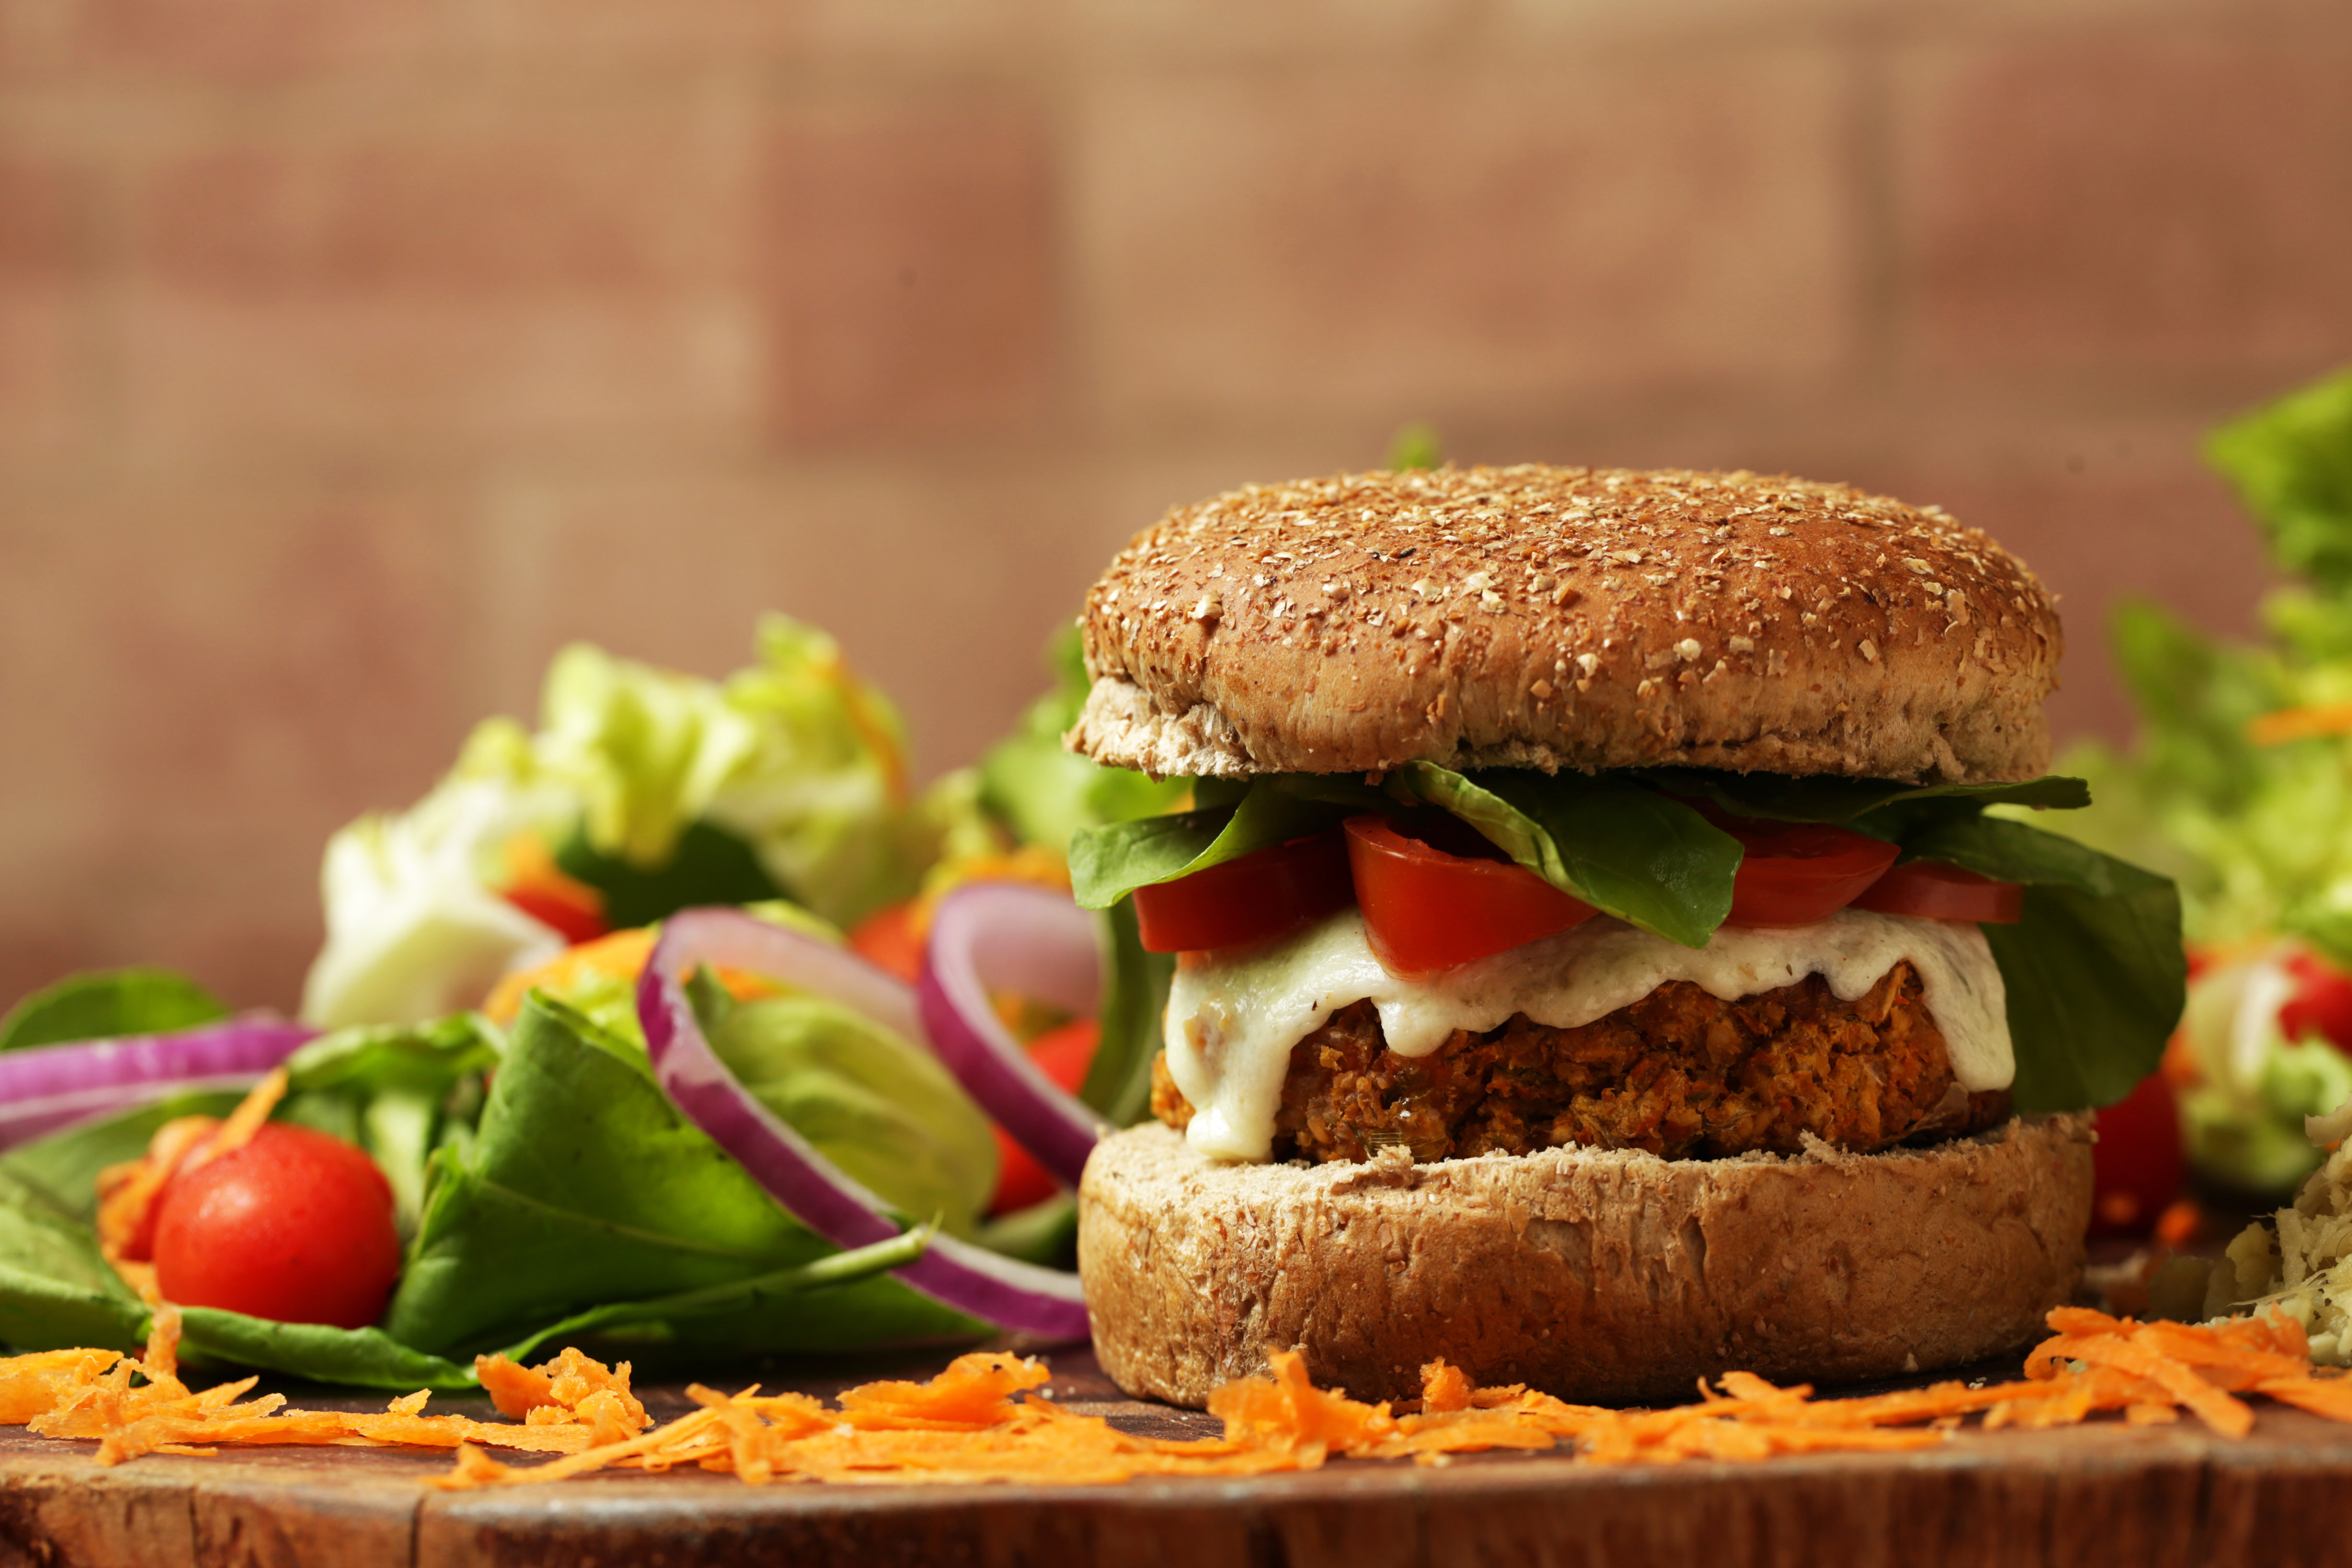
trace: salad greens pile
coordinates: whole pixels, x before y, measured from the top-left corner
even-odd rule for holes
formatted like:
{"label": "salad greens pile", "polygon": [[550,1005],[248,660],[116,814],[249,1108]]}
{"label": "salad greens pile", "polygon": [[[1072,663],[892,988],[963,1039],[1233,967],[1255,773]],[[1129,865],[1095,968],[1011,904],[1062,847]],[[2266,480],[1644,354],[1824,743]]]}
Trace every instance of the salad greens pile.
{"label": "salad greens pile", "polygon": [[[408,1254],[399,1285],[380,1325],[358,1331],[269,1321],[211,1309],[184,1308],[185,1354],[317,1379],[406,1390],[469,1386],[473,1353],[504,1349],[521,1356],[557,1336],[599,1333],[646,1362],[688,1332],[702,1352],[815,1351],[890,1340],[976,1337],[986,1328],[907,1289],[884,1272],[917,1255],[930,1223],[974,1233],[996,1171],[991,1127],[928,1052],[822,1000],[789,995],[738,1004],[705,983],[696,997],[714,1046],[762,1100],[894,1205],[905,1226],[900,1241],[845,1254],[808,1231],[674,1107],[654,1080],[642,1043],[536,992],[509,1035],[472,1014],[415,1026],[360,1026],[324,1035],[289,1058],[289,1089],[276,1116],[331,1132],[364,1148],[389,1179]],[[158,1126],[179,1115],[225,1116],[240,1096],[217,1092],[183,1095],[62,1131],[0,1154],[0,1339],[20,1351],[71,1345],[134,1348],[145,1336],[148,1310],[100,1256],[94,1226],[98,1172],[139,1155]]]}
{"label": "salad greens pile", "polygon": [[2263,602],[2267,640],[2249,645],[2208,637],[2152,603],[2126,603],[2113,618],[2114,652],[2139,716],[2139,735],[2128,752],[2086,742],[2062,762],[2091,781],[2099,802],[2066,827],[2084,842],[2166,870],[2180,883],[2187,935],[2214,960],[2194,988],[2181,1038],[2199,1081],[2181,1096],[2191,1158],[2206,1173],[2255,1193],[2288,1190],[2315,1163],[2301,1119],[2333,1109],[2352,1089],[2347,1061],[2323,1041],[2291,1041],[2276,1018],[2287,984],[2278,967],[2302,943],[2340,968],[2352,968],[2352,370],[2309,386],[2214,432],[2206,451],[2255,517],[2273,563],[2294,580]]}
{"label": "salad greens pile", "polygon": [[499,975],[552,956],[563,939],[499,895],[517,843],[537,844],[566,877],[594,890],[613,928],[643,924],[690,905],[786,898],[839,923],[907,896],[969,805],[958,782],[918,799],[906,784],[902,725],[888,700],[850,673],[829,636],[778,616],[760,626],[761,663],[719,682],[672,673],[575,644],[556,656],[545,682],[540,730],[493,718],[475,729],[447,778],[406,813],[362,817],[330,841],[322,874],[329,938],[307,983],[302,1016],[319,1026],[421,1022],[477,1003]]}
{"label": "salad greens pile", "polygon": [[[912,893],[934,859],[1002,849],[1007,834],[1059,850],[1076,826],[1164,804],[1167,793],[1044,750],[1073,700],[1066,680],[981,770],[952,774],[919,798],[905,787],[899,720],[883,698],[851,677],[824,635],[774,616],[761,626],[761,664],[715,684],[571,647],[550,668],[539,731],[498,719],[478,726],[448,776],[411,810],[363,819],[334,837],[325,860],[329,941],[310,975],[304,1013],[327,1031],[287,1060],[290,1089],[275,1113],[362,1146],[388,1178],[406,1258],[381,1323],[356,1331],[184,1308],[185,1354],[329,1381],[406,1389],[469,1385],[473,1354],[595,1334],[643,1365],[686,1339],[698,1354],[816,1352],[881,1342],[975,1338],[991,1331],[890,1278],[936,1228],[1040,1261],[1069,1245],[1071,1205],[987,1220],[1000,1161],[993,1126],[928,1049],[824,997],[758,987],[740,998],[707,974],[688,987],[707,1037],[754,1097],[889,1206],[899,1237],[845,1252],[804,1227],[675,1107],[654,1079],[634,1004],[634,976],[596,963],[553,969],[506,1029],[471,1010],[500,975],[557,956],[563,939],[504,897],[518,841],[599,897],[610,927],[646,925],[687,906],[722,901],[835,944],[844,922]],[[99,1172],[139,1158],[160,1126],[177,1116],[226,1116],[240,1096],[203,1091],[77,1124],[0,1154],[0,1340],[16,1348],[139,1345],[149,1312],[100,1255],[95,1226]],[[25,1000],[0,1025],[0,1049],[186,1027],[225,1016],[223,1004],[179,975],[146,969],[79,976]]]}
{"label": "salad greens pile", "polygon": [[2080,810],[2090,799],[2081,780],[2053,776],[2015,784],[1911,786],[1894,782],[1656,769],[1586,775],[1502,768],[1463,773],[1420,762],[1386,773],[1377,785],[1350,777],[1267,775],[1241,784],[1204,781],[1196,810],[1098,828],[1081,835],[1070,852],[1075,892],[1082,906],[1103,909],[1143,886],[1165,882],[1372,811],[1400,816],[1433,808],[1465,822],[1517,862],[1597,910],[1685,946],[1703,947],[1728,913],[1741,846],[1689,802],[1699,797],[1738,816],[1840,826],[1902,847],[1902,858],[1948,862],[2027,889],[2021,922],[1983,928],[2003,974],[2017,1064],[2014,1100],[2023,1111],[2065,1110],[2118,1100],[2156,1066],[2182,1003],[2185,976],[2178,896],[2168,880],[2073,841],[1987,812],[1989,807]]}

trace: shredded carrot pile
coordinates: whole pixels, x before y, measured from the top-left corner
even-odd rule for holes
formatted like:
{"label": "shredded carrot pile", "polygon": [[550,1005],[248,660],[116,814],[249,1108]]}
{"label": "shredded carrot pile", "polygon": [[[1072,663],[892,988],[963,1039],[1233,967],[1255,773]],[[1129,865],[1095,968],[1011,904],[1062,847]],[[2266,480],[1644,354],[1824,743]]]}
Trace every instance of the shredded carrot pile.
{"label": "shredded carrot pile", "polygon": [[628,1393],[627,1364],[610,1372],[592,1361],[593,1379],[582,1379],[563,1356],[539,1370],[558,1388],[573,1373],[572,1404],[560,1421],[530,1421],[517,1425],[420,1415],[429,1394],[425,1390],[394,1399],[383,1414],[289,1410],[280,1394],[245,1400],[257,1380],[252,1376],[193,1394],[176,1375],[180,1315],[169,1306],[157,1309],[148,1346],[137,1358],[95,1350],[59,1350],[0,1360],[0,1424],[25,1425],[42,1436],[98,1441],[97,1461],[109,1466],[152,1452],[212,1456],[222,1446],[405,1446],[448,1448],[478,1444],[556,1454],[578,1452],[621,1433],[619,1407],[634,1410],[637,1427],[644,1426],[643,1409]]}
{"label": "shredded carrot pile", "polygon": [[[807,1394],[688,1389],[698,1409],[656,1428],[630,1388],[628,1363],[610,1368],[572,1348],[535,1369],[499,1357],[478,1358],[476,1373],[507,1423],[421,1415],[425,1393],[396,1398],[382,1415],[287,1410],[277,1394],[247,1401],[254,1378],[192,1394],[176,1377],[177,1312],[163,1308],[144,1354],[59,1350],[0,1361],[0,1419],[50,1436],[96,1439],[103,1465],[152,1452],[208,1455],[227,1445],[412,1446],[456,1449],[455,1468],[428,1483],[447,1489],[553,1482],[612,1468],[663,1471],[689,1466],[758,1482],[1035,1481],[1080,1485],[1164,1475],[1232,1476],[1318,1468],[1336,1457],[1444,1463],[1453,1453],[1570,1447],[1585,1463],[1672,1463],[1695,1458],[1740,1461],[1820,1451],[1892,1451],[1938,1446],[1970,1414],[1988,1428],[2067,1426],[2109,1411],[2136,1425],[2175,1421],[2185,1408],[2224,1436],[2244,1436],[2255,1417],[2241,1394],[2259,1394],[2334,1420],[2352,1422],[2352,1377],[2314,1373],[2300,1324],[2280,1313],[2195,1325],[2138,1322],[2082,1309],[2057,1309],[2019,1381],[1973,1387],[1956,1382],[1866,1397],[1816,1400],[1808,1386],[1779,1387],[1746,1372],[1700,1384],[1697,1404],[1644,1412],[1576,1405],[1521,1386],[1480,1388],[1443,1360],[1425,1366],[1417,1410],[1367,1404],[1315,1385],[1297,1353],[1275,1352],[1268,1375],[1227,1384],[1210,1397],[1223,1436],[1182,1441],[1134,1436],[1034,1393],[1050,1375],[1042,1362],[994,1352],[963,1355],[929,1383],[877,1382],[845,1391],[831,1406]],[[559,1456],[525,1468],[490,1457],[489,1447]]]}

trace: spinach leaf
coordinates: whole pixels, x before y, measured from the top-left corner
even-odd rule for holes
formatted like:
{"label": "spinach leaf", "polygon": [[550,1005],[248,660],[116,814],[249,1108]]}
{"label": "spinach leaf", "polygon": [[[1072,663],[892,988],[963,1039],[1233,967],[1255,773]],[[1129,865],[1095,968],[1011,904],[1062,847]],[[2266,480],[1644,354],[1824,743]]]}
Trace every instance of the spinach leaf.
{"label": "spinach leaf", "polygon": [[1200,792],[1217,803],[1191,811],[1111,824],[1080,833],[1071,841],[1069,857],[1075,899],[1083,909],[1105,910],[1139,888],[1171,881],[1264,849],[1336,827],[1346,816],[1361,811],[1394,811],[1396,800],[1346,776],[1264,775],[1243,785],[1212,790],[1204,780]]}
{"label": "spinach leaf", "polygon": [[22,999],[0,1020],[0,1051],[75,1041],[165,1032],[196,1026],[228,1016],[227,1006],[191,978],[162,968],[132,967],[73,974]]}
{"label": "spinach leaf", "polygon": [[1065,1190],[1029,1206],[992,1218],[983,1226],[978,1239],[985,1247],[1003,1255],[1047,1268],[1075,1268],[1078,1213],[1075,1195]]}
{"label": "spinach leaf", "polygon": [[1729,910],[1733,879],[1741,856],[1740,845],[1693,808],[1620,774],[1547,773],[1527,769],[1494,769],[1463,775],[1427,763],[1414,763],[1391,774],[1391,781],[1473,826],[1491,842],[1556,887],[1612,915],[1683,945],[1703,948]]}
{"label": "spinach leaf", "polygon": [[697,819],[684,826],[667,858],[649,868],[594,847],[583,828],[576,830],[555,853],[556,864],[566,874],[601,892],[606,922],[615,930],[651,924],[688,907],[751,903],[791,896],[790,890],[779,887],[747,840],[707,820]]}
{"label": "spinach leaf", "polygon": [[20,1352],[74,1347],[135,1349],[143,1342],[148,1310],[101,1257],[93,1230],[54,1205],[42,1193],[10,1175],[0,1173],[0,1340]]}
{"label": "spinach leaf", "polygon": [[[535,992],[513,1029],[469,1151],[444,1148],[434,1153],[423,1221],[383,1327],[397,1341],[436,1354],[490,1348],[593,1307],[741,1282],[828,1256],[836,1250],[794,1220],[720,1148],[679,1114],[654,1080],[643,1053]],[[986,1329],[884,1277],[768,1310],[697,1322],[696,1341],[764,1351],[809,1351],[892,1338],[976,1336]]]}
{"label": "spinach leaf", "polygon": [[1971,808],[2001,803],[2046,809],[2077,809],[2090,805],[2089,791],[2083,780],[2051,775],[2023,783],[1915,785],[1894,781],[1820,776],[1798,777],[1760,773],[1737,773],[1689,768],[1641,769],[1635,775],[1670,795],[1705,799],[1736,815],[1775,820],[1844,824],[1868,831],[1873,814],[1889,806],[1937,800]]}
{"label": "spinach leaf", "polygon": [[217,1362],[319,1381],[399,1391],[469,1389],[478,1385],[471,1368],[405,1346],[374,1326],[352,1331],[321,1324],[279,1322],[213,1308],[183,1308],[183,1353],[191,1361]]}
{"label": "spinach leaf", "polygon": [[1147,952],[1141,946],[1132,898],[1123,898],[1104,912],[1106,973],[1098,1017],[1097,1047],[1079,1096],[1114,1126],[1130,1126],[1149,1114],[1151,1062],[1162,1045],[1162,1019],[1175,969],[1175,955]]}
{"label": "spinach leaf", "polygon": [[2027,884],[2021,920],[1982,928],[2002,973],[2017,1068],[2012,1091],[2019,1109],[2033,1112],[2115,1103],[2156,1068],[2184,1005],[2187,973],[2178,889],[2169,880],[2066,838],[2011,821],[1978,816],[1945,819],[1906,839],[1903,858],[1946,861],[2003,880]]}
{"label": "spinach leaf", "polygon": [[609,1303],[582,1311],[535,1331],[504,1350],[508,1358],[520,1362],[553,1340],[646,1325],[675,1326],[696,1319],[743,1315],[793,1303],[809,1292],[856,1283],[913,1261],[924,1251],[929,1232],[916,1229],[887,1240],[740,1281],[646,1300]]}

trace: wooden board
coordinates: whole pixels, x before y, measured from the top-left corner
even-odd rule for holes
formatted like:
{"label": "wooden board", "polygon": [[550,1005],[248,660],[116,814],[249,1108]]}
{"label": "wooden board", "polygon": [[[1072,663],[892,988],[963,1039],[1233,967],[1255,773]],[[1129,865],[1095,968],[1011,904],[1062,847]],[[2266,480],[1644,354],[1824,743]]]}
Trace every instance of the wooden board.
{"label": "wooden board", "polygon": [[[703,1564],[1011,1564],[1360,1568],[1517,1563],[1642,1568],[1651,1564],[1897,1566],[2352,1564],[2352,1429],[2263,1403],[2254,1436],[2232,1444],[2194,1424],[2136,1430],[2113,1422],[2052,1433],[1964,1433],[1935,1452],[1634,1468],[1590,1468],[1561,1456],[1477,1455],[1441,1467],[1343,1461],[1310,1474],[1236,1480],[1160,1480],[1108,1488],[746,1486],[726,1476],[614,1474],[545,1488],[448,1494],[418,1484],[448,1466],[446,1455],[351,1448],[242,1452],[210,1459],[157,1456],[100,1470],[86,1444],[54,1443],[0,1428],[0,1565],[175,1568],[184,1564],[373,1568],[564,1563],[688,1568]],[[1053,1355],[1056,1399],[1137,1431],[1172,1437],[1216,1431],[1209,1417],[1124,1400],[1082,1352]],[[764,1370],[766,1384],[824,1394],[879,1375],[927,1375],[941,1363],[937,1356]],[[287,1386],[301,1404],[380,1409],[382,1402]],[[657,1417],[689,1407],[679,1386],[645,1390]],[[436,1398],[431,1408],[488,1415],[487,1400]]]}

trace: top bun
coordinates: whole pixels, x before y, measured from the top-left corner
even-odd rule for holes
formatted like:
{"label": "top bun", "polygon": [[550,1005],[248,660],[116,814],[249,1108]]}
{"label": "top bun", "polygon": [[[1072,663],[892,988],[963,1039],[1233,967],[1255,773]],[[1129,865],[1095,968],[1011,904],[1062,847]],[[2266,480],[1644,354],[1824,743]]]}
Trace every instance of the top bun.
{"label": "top bun", "polygon": [[1423,759],[1453,767],[1534,766],[1549,771],[1681,764],[1727,770],[1966,783],[2030,779],[2046,769],[2050,743],[2041,704],[2054,684],[2063,636],[2051,597],[2021,562],[1948,515],[1836,485],[1749,474],[1523,467],[1368,472],[1239,489],[1172,511],[1124,549],[1088,595],[1082,630],[1093,690],[1066,744],[1098,762],[1167,777],[1370,772]]}

